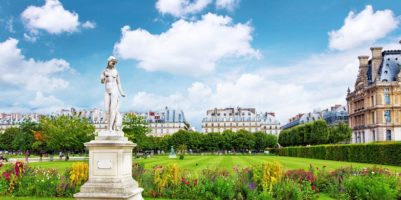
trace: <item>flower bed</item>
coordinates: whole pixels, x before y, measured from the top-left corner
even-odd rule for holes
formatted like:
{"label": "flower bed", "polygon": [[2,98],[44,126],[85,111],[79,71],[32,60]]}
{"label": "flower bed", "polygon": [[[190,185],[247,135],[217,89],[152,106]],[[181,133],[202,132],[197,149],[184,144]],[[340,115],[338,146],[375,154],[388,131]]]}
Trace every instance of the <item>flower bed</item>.
{"label": "flower bed", "polygon": [[[312,166],[307,170],[300,169],[284,171],[280,163],[272,162],[241,169],[235,167],[231,170],[213,169],[204,169],[198,175],[181,169],[175,164],[164,166],[157,166],[147,171],[142,164],[133,163],[133,176],[144,189],[143,196],[157,198],[192,199],[286,199],[318,199],[320,194],[324,193],[336,199],[401,199],[401,174],[392,173],[388,170],[378,167],[359,169],[350,167],[346,168],[341,168],[331,172],[327,171],[325,167],[319,169]],[[49,197],[70,197],[79,190],[80,186],[88,180],[88,165],[84,163],[74,163],[72,167],[63,172],[52,169],[32,168],[18,161],[15,165],[5,165],[0,168],[2,172],[0,179],[0,196],[26,196]]]}

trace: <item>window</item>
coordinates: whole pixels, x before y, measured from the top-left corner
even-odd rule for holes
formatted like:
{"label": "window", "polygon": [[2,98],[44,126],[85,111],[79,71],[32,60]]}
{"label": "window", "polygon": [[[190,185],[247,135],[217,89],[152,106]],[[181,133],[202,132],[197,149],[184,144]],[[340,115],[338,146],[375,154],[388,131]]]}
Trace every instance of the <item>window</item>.
{"label": "window", "polygon": [[384,91],[384,96],[385,104],[388,105],[390,104],[390,99],[389,88],[385,88]]}
{"label": "window", "polygon": [[372,137],[373,135],[372,139],[373,137],[373,141],[377,141],[376,140],[375,130],[372,131]]}
{"label": "window", "polygon": [[389,110],[385,110],[385,114],[384,115],[386,123],[390,123],[391,121],[391,111]]}
{"label": "window", "polygon": [[386,130],[386,139],[387,141],[391,141],[392,139],[391,130]]}
{"label": "window", "polygon": [[371,106],[374,106],[374,96],[371,96]]}
{"label": "window", "polygon": [[364,144],[365,142],[365,132],[363,130],[362,135],[362,140]]}

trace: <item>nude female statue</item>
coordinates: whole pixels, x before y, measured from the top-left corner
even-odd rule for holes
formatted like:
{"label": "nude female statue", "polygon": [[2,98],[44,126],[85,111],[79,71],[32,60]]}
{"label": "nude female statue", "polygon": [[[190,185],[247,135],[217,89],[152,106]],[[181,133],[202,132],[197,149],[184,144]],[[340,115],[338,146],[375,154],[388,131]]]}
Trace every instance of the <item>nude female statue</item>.
{"label": "nude female statue", "polygon": [[117,71],[115,67],[117,60],[115,57],[111,56],[108,59],[107,67],[106,68],[101,75],[101,83],[105,85],[105,104],[106,118],[108,125],[108,129],[110,132],[115,131],[121,131],[122,119],[121,115],[119,112],[119,96],[126,97],[122,89],[120,79]]}

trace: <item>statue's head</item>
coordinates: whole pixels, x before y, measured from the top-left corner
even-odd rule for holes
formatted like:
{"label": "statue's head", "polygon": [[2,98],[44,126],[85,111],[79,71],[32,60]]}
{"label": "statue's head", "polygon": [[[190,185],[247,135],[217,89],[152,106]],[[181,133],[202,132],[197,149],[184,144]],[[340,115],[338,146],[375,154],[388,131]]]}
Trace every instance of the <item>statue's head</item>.
{"label": "statue's head", "polygon": [[112,67],[111,68],[115,66],[115,65],[118,61],[117,60],[114,56],[110,56],[108,59],[108,67]]}

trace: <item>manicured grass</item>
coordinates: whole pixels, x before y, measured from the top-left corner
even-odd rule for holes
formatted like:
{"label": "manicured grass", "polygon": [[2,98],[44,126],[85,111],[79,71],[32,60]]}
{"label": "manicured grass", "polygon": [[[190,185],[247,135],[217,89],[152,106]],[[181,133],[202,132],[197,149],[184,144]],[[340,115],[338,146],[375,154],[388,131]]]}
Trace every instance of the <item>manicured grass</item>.
{"label": "manicured grass", "polygon": [[56,160],[58,161],[54,161],[38,162],[33,162],[29,163],[29,166],[36,167],[51,168],[59,170],[59,171],[64,170],[67,168],[71,167],[71,165],[75,162],[89,162],[87,161],[64,161]]}
{"label": "manicured grass", "polygon": [[[194,172],[198,172],[206,168],[222,168],[230,171],[235,166],[239,168],[244,168],[263,163],[264,162],[270,162],[277,161],[281,163],[286,170],[303,168],[304,169],[308,169],[310,165],[321,168],[325,165],[328,170],[333,170],[342,167],[351,166],[361,168],[368,167],[372,167],[376,164],[357,163],[314,159],[290,157],[259,155],[246,155],[236,156],[232,155],[224,156],[190,156],[186,155],[184,160],[174,159],[169,159],[168,156],[156,156],[145,159],[134,159],[134,162],[143,163],[148,169],[158,165],[164,165],[172,163],[177,163],[180,167]],[[384,168],[387,168],[394,172],[401,172],[401,166],[387,166],[383,165]]]}
{"label": "manicured grass", "polygon": [[[133,159],[133,162],[141,163],[145,164],[145,168],[150,169],[156,166],[176,163],[183,169],[197,173],[206,168],[219,168],[231,171],[233,167],[244,168],[263,163],[264,162],[271,162],[276,161],[281,163],[285,169],[300,169],[298,168],[308,169],[310,165],[321,168],[325,165],[328,170],[333,170],[342,167],[352,166],[360,168],[369,167],[373,167],[375,164],[334,161],[292,157],[260,155],[223,155],[225,156],[209,155],[202,156],[198,155],[186,155],[184,160],[174,159],[169,159],[168,156],[155,156],[145,159]],[[63,170],[71,166],[75,161],[54,161],[52,162],[35,162],[29,163],[30,166],[34,166],[46,168],[54,168],[59,170]],[[384,168],[387,168],[394,172],[401,172],[401,166],[389,166],[383,165]]]}

